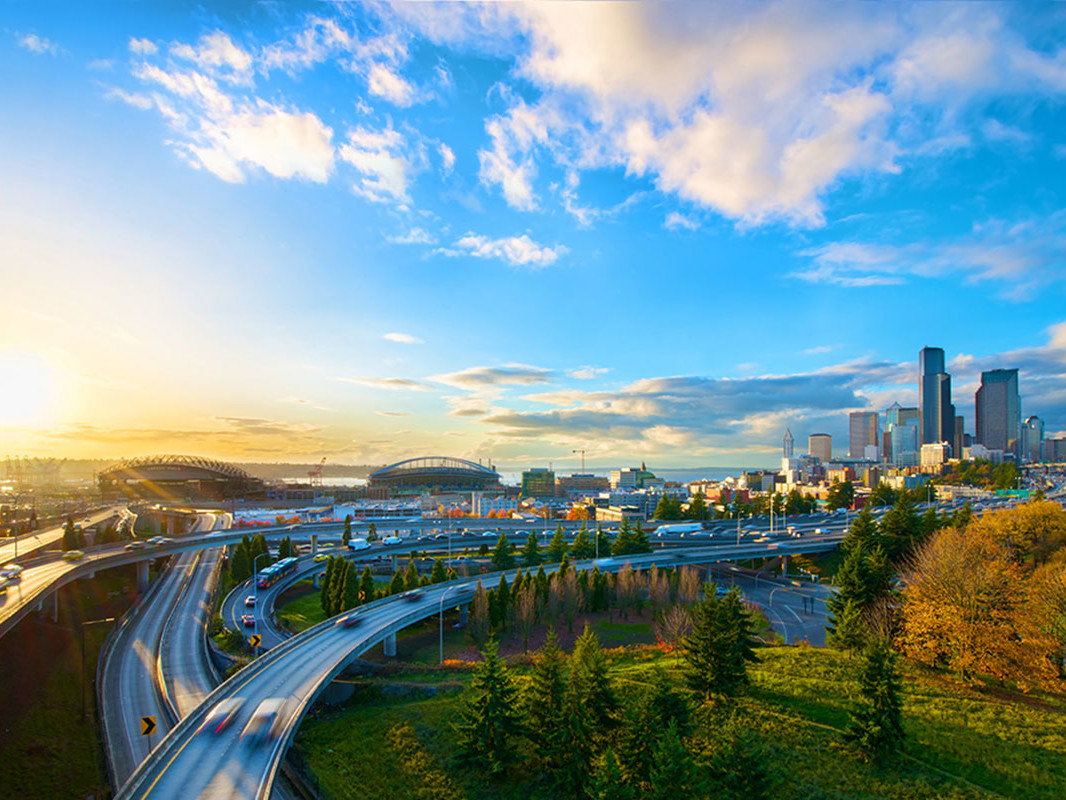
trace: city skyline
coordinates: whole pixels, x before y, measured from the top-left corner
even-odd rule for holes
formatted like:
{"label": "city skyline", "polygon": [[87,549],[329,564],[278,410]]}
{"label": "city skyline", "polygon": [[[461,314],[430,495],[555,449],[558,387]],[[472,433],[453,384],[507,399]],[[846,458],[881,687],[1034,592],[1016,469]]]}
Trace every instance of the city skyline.
{"label": "city skyline", "polygon": [[[5,293],[0,301],[0,454],[112,458],[167,452],[201,453],[229,460],[387,463],[430,452],[540,467],[582,447],[594,464],[654,463],[659,467],[775,465],[786,427],[801,441],[819,431],[847,443],[849,412],[918,406],[917,352],[926,345],[945,349],[956,411],[974,433],[974,397],[984,370],[1019,369],[1021,417],[1040,416],[1049,438],[1066,433],[1066,322],[1062,313],[1066,183],[1064,12],[1057,7],[851,6],[834,8],[677,6],[649,20],[642,4],[588,8],[567,20],[549,5],[494,8],[348,5],[183,13],[153,8],[100,8],[89,21],[24,5],[7,6],[0,44],[5,119],[0,125],[0,162],[12,190],[0,196]],[[692,67],[654,70],[656,53],[694,52]],[[729,49],[729,33],[744,28],[752,51]],[[936,58],[949,44],[952,64]]]}

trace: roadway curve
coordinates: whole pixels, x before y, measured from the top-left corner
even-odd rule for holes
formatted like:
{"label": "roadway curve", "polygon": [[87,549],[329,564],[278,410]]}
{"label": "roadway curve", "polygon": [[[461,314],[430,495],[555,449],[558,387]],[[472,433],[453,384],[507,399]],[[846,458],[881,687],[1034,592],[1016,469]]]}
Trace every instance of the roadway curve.
{"label": "roadway curve", "polygon": [[[123,787],[116,798],[238,798],[264,800],[268,797],[282,758],[304,714],[320,691],[349,663],[397,631],[437,613],[446,597],[449,606],[470,602],[478,579],[470,578],[424,588],[412,602],[402,595],[376,601],[351,612],[362,617],[362,624],[353,628],[338,627],[335,619],[328,620],[278,645],[213,691],[206,701],[177,725]],[[765,551],[759,544],[688,547],[628,557],[574,563],[579,568],[597,565],[604,570],[615,571],[627,562],[640,569],[655,563],[665,566],[751,557]],[[240,733],[259,701],[274,697],[287,698],[287,704],[280,717],[281,735],[275,740],[261,746],[241,741]],[[196,732],[212,708],[222,699],[241,697],[246,701],[234,724],[218,734]],[[479,576],[486,587],[496,585],[503,572]],[[825,550],[836,546],[836,540],[820,543]]]}

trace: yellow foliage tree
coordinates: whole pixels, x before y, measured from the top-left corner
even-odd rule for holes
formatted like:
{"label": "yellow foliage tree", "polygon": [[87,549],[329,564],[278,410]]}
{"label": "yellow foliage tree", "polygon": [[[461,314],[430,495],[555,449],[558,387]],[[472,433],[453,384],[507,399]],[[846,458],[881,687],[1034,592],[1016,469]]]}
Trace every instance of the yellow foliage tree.
{"label": "yellow foliage tree", "polygon": [[1057,503],[1049,501],[1032,501],[1013,508],[986,513],[974,520],[969,527],[970,531],[990,536],[993,540],[1007,546],[1018,564],[1030,564],[1035,567],[1045,563],[1066,544],[1066,511]]}

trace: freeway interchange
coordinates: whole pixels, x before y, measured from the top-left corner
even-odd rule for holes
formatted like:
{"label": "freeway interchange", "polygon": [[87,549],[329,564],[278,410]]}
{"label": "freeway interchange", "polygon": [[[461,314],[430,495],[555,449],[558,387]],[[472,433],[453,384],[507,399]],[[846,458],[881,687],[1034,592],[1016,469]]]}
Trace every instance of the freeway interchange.
{"label": "freeway interchange", "polygon": [[[15,591],[0,608],[0,635],[30,608],[66,583],[109,567],[135,563],[146,568],[148,561],[171,555],[171,566],[124,620],[101,659],[100,693],[112,776],[122,798],[182,797],[266,798],[283,783],[277,779],[282,759],[302,717],[322,689],[352,661],[408,625],[470,601],[479,576],[486,586],[496,585],[502,573],[491,573],[427,587],[412,595],[383,598],[342,616],[357,615],[360,623],[351,628],[338,625],[336,617],[293,637],[286,637],[269,621],[275,599],[285,587],[324,568],[309,557],[302,559],[296,572],[259,595],[257,628],[270,650],[221,685],[205,654],[204,638],[209,602],[223,548],[250,532],[337,545],[341,525],[288,526],[252,531],[211,529],[213,522],[188,536],[133,551],[120,545],[89,548],[82,560],[69,562],[53,555],[30,559]],[[628,562],[635,568],[689,564],[708,565],[707,578],[742,586],[746,597],[762,607],[787,642],[804,638],[819,644],[829,588],[808,584],[803,589],[731,566],[737,560],[831,550],[839,543],[848,522],[848,514],[819,514],[789,519],[797,535],[768,535],[767,519],[709,522],[706,531],[651,535],[654,553],[576,562],[577,567],[597,565],[602,571],[615,571]],[[383,533],[394,526],[412,532],[397,545],[380,545],[348,555],[359,559],[405,555],[413,549],[458,552],[495,541],[501,527],[519,545],[529,533],[529,522],[501,526],[500,521],[462,520],[466,533],[434,519],[418,523],[378,521]],[[283,698],[277,719],[278,738],[256,744],[241,740],[241,731],[261,701]],[[232,725],[216,734],[196,732],[218,702],[235,698],[244,701]],[[143,716],[155,716],[159,730],[154,739],[138,736],[132,726]],[[249,591],[238,587],[221,610],[228,625],[239,607]],[[543,545],[553,532],[546,527],[536,532]]]}

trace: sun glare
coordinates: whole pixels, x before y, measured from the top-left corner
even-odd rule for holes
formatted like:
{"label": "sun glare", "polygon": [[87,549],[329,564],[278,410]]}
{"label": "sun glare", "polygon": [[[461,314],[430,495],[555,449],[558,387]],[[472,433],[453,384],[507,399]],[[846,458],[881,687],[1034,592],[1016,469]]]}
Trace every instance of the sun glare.
{"label": "sun glare", "polygon": [[41,359],[32,356],[0,354],[0,426],[8,426],[39,422],[45,418],[52,402],[52,384],[51,371]]}

